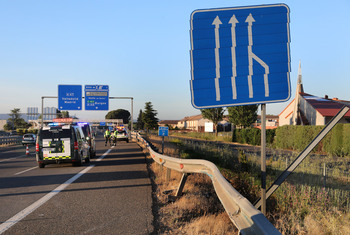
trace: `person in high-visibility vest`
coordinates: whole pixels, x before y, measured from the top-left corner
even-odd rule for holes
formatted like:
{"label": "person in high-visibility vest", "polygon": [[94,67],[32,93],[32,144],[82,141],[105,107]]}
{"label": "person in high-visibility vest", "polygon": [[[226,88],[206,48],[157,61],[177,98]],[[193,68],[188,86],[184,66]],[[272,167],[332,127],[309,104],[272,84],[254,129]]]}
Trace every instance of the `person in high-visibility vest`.
{"label": "person in high-visibility vest", "polygon": [[113,143],[115,147],[117,143],[117,135],[118,131],[116,130],[114,130],[111,135],[113,135]]}
{"label": "person in high-visibility vest", "polygon": [[107,129],[104,134],[105,142],[105,146],[107,146],[107,142],[109,142],[110,146],[111,145],[110,141],[111,133],[109,129]]}

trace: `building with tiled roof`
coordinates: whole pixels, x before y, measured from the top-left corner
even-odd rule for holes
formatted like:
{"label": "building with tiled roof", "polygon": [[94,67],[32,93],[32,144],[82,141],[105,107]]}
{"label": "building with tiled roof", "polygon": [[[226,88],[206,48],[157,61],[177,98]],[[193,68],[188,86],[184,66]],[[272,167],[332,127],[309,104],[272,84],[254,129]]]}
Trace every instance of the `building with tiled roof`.
{"label": "building with tiled roof", "polygon": [[168,126],[172,128],[174,128],[178,127],[178,124],[179,120],[161,120],[163,121],[159,121],[158,124],[160,126]]}
{"label": "building with tiled roof", "polygon": [[[299,64],[299,71],[297,89],[295,97],[288,105],[279,115],[279,126],[288,125],[326,125],[340,110],[345,104],[349,105],[350,101],[340,100],[337,98],[330,99],[327,95],[324,97],[320,97],[305,93],[303,87],[301,79],[301,70]],[[350,123],[350,110],[340,121],[339,123]]]}
{"label": "building with tiled roof", "polygon": [[198,114],[200,115],[189,116],[184,118],[178,122],[178,128],[183,128],[189,130],[200,132],[204,132],[206,123],[213,123],[210,120],[203,118],[202,114]]}

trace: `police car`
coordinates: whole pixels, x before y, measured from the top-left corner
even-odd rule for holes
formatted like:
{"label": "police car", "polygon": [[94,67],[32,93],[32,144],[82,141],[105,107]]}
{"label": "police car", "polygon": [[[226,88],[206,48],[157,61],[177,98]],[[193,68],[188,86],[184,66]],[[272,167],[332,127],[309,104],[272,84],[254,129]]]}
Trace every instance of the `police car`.
{"label": "police car", "polygon": [[47,127],[44,127],[38,132],[36,144],[36,159],[40,168],[44,168],[46,164],[67,163],[73,163],[74,166],[81,166],[84,160],[88,164],[90,161],[90,148],[88,143],[80,126],[71,124],[65,125],[53,124]]}
{"label": "police car", "polygon": [[117,141],[126,141],[127,143],[129,142],[129,138],[128,133],[125,128],[118,128],[117,131]]}

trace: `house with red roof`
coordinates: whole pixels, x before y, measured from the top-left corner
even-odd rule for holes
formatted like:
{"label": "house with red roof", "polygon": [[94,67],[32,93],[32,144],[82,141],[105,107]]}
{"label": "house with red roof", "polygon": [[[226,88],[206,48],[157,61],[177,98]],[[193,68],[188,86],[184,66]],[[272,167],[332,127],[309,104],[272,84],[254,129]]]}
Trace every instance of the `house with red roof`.
{"label": "house with red roof", "polygon": [[178,124],[179,120],[161,120],[163,121],[159,121],[158,124],[160,126],[168,126],[172,128],[174,128],[178,127]]}
{"label": "house with red roof", "polygon": [[[304,92],[301,76],[301,68],[299,63],[298,79],[297,88],[295,98],[288,105],[279,115],[279,126],[288,125],[326,125],[340,110],[344,105],[350,105],[350,101],[340,100],[337,98],[332,99],[327,96],[321,97],[315,96]],[[338,122],[341,123],[350,123],[350,111]]]}

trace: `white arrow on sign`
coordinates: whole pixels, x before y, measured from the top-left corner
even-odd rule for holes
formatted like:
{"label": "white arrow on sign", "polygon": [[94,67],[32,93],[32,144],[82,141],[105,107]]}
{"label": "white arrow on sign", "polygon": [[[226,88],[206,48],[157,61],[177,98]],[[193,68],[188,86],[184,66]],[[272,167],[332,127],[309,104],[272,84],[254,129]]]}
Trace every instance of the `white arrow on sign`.
{"label": "white arrow on sign", "polygon": [[257,61],[265,70],[264,78],[265,92],[265,97],[268,97],[269,95],[268,75],[269,73],[269,66],[257,56],[252,52],[253,39],[252,30],[252,23],[255,22],[255,21],[251,13],[250,13],[245,22],[248,23],[248,39],[249,43],[248,47],[249,67],[248,83],[249,91],[249,98],[253,98],[253,87],[252,83],[253,69],[253,59]]}
{"label": "white arrow on sign", "polygon": [[231,28],[232,48],[231,46],[232,65],[232,75],[231,79],[232,87],[233,99],[237,99],[236,80],[237,73],[236,68],[236,24],[239,23],[235,16],[236,15],[233,15],[230,20],[229,23],[232,25]]}
{"label": "white arrow on sign", "polygon": [[212,24],[213,25],[215,25],[215,44],[216,42],[215,53],[216,71],[215,85],[216,93],[216,101],[220,101],[220,90],[219,86],[220,70],[219,50],[220,46],[219,35],[219,27],[222,23],[219,18],[218,15],[214,20]]}

